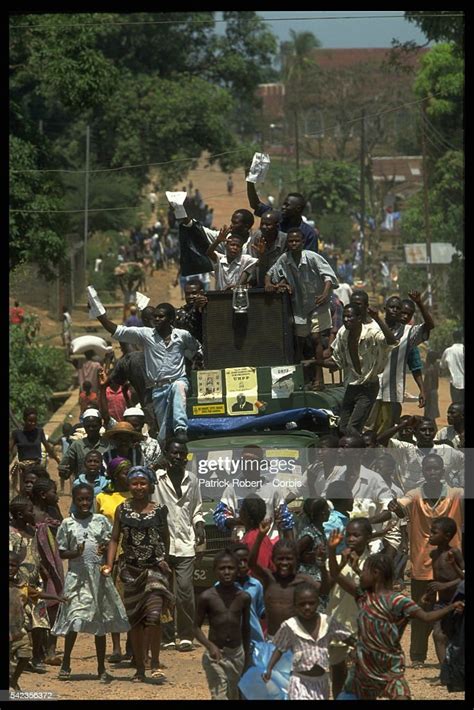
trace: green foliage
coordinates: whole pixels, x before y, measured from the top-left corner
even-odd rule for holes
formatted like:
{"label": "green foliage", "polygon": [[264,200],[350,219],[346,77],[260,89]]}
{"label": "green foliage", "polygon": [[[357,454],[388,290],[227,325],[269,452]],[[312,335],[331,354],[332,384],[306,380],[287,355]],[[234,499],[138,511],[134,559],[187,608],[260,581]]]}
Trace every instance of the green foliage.
{"label": "green foliage", "polygon": [[422,30],[429,40],[437,42],[446,41],[453,42],[459,52],[463,52],[464,42],[464,16],[457,17],[453,17],[453,13],[457,13],[461,14],[461,11],[446,10],[444,11],[406,11],[405,16],[408,21],[414,23]]}
{"label": "green foliage", "polygon": [[300,172],[300,179],[304,194],[311,202],[315,213],[319,215],[330,214],[347,214],[358,205],[359,197],[359,180],[357,167],[352,164],[330,160],[319,160],[308,167],[303,168]]}
{"label": "green foliage", "polygon": [[320,217],[316,213],[315,218],[322,237],[326,241],[334,244],[337,249],[343,251],[349,248],[351,243],[352,234],[351,230],[352,222],[351,218],[346,214],[327,214]]}
{"label": "green foliage", "polygon": [[415,82],[415,93],[421,97],[427,97],[426,110],[428,118],[434,122],[435,128],[442,133],[441,137],[449,145],[461,148],[463,137],[463,101],[464,79],[464,59],[456,54],[452,45],[448,44],[439,44],[422,57],[421,68]]}
{"label": "green foliage", "polygon": [[430,350],[434,350],[441,356],[444,350],[453,344],[453,332],[457,329],[462,328],[462,324],[459,320],[451,319],[446,319],[439,323],[436,323],[436,327],[431,331],[428,346]]}
{"label": "green foliage", "polygon": [[54,390],[66,390],[70,383],[71,375],[71,366],[66,362],[63,350],[48,346],[40,346],[37,341],[37,335],[32,334],[38,331],[34,316],[27,316],[22,326],[10,326],[9,352],[10,372],[10,405],[14,415],[21,420],[23,411],[27,406],[37,407],[39,420],[45,421],[50,411],[49,406],[49,399]]}
{"label": "green foliage", "polygon": [[[47,211],[62,209],[62,187],[53,174],[36,172],[42,163],[41,151],[33,144],[16,136],[10,136],[10,204],[11,208],[9,230],[9,261],[11,270],[23,262],[36,262],[42,275],[49,280],[55,277],[54,267],[62,263],[65,257],[65,242],[64,238],[65,226],[64,216]],[[24,170],[29,172],[15,172]]]}

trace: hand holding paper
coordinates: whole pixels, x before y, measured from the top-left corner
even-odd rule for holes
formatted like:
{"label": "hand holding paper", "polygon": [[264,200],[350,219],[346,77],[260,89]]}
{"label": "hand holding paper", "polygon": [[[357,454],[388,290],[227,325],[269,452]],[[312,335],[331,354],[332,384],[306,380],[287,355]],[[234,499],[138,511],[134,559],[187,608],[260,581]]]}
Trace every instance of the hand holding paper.
{"label": "hand holding paper", "polygon": [[246,179],[247,182],[255,183],[264,181],[268,171],[270,164],[270,158],[268,154],[260,153],[255,153],[252,162],[249,173]]}
{"label": "hand holding paper", "polygon": [[187,196],[187,193],[183,191],[181,192],[172,192],[166,191],[165,193],[167,198],[175,213],[176,219],[182,219],[187,217],[186,211],[184,207],[184,202]]}
{"label": "hand holding paper", "polygon": [[89,314],[89,318],[93,319],[105,314],[107,312],[98,297],[96,290],[93,286],[87,286],[87,294],[88,302],[90,306]]}
{"label": "hand holding paper", "polygon": [[136,294],[136,304],[139,310],[141,311],[147,306],[150,301],[150,298],[141,293],[137,291]]}

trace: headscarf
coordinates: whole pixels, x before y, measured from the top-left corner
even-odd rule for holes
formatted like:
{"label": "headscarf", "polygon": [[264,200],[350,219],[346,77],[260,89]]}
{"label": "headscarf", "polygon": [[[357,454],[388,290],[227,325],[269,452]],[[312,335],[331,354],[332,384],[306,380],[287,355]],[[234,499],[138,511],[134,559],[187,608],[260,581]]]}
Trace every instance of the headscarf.
{"label": "headscarf", "polygon": [[110,461],[107,466],[107,475],[113,482],[120,471],[127,467],[130,468],[132,463],[127,459],[121,456],[117,456]]}
{"label": "headscarf", "polygon": [[152,484],[156,484],[156,476],[154,471],[150,468],[146,466],[133,466],[129,471],[127,476],[127,480],[129,481],[137,477],[144,477]]}

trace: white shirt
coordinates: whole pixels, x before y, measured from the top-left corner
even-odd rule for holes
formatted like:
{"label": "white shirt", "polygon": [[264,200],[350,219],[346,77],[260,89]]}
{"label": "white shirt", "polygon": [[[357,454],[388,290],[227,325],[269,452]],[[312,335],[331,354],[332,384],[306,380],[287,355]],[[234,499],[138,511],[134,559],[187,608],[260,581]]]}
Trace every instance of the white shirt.
{"label": "white shirt", "polygon": [[449,425],[439,430],[436,435],[434,441],[447,440],[452,442],[455,449],[461,448],[461,443],[460,436],[452,425]]}
{"label": "white shirt", "polygon": [[150,498],[155,502],[166,506],[168,510],[167,519],[170,537],[170,544],[169,555],[179,557],[195,557],[195,534],[194,527],[197,522],[204,522],[202,511],[202,499],[198,480],[192,472],[186,471],[181,484],[181,498],[178,497],[166,470],[158,469],[156,473],[158,482]]}
{"label": "white shirt", "polygon": [[451,486],[458,487],[464,487],[464,453],[454,448],[447,444],[434,444],[431,449],[420,449],[417,445],[393,438],[391,438],[388,443],[389,447],[400,450],[402,454],[401,460],[396,456],[401,479],[406,490],[414,488],[424,481],[422,470],[422,462],[424,457],[429,454],[437,454],[442,457],[445,469],[445,478]]}
{"label": "white shirt", "polygon": [[355,369],[349,351],[349,330],[344,326],[340,328],[331,346],[332,357],[340,369],[344,369],[347,385],[359,385],[369,382],[376,382],[379,375],[384,369],[391,350],[397,346],[388,344],[385,336],[379,325],[374,320],[367,324],[363,323],[358,345],[358,353],[361,371],[360,375]]}
{"label": "white shirt", "polygon": [[244,272],[252,271],[258,259],[254,258],[247,254],[243,254],[229,262],[226,254],[214,253],[218,260],[215,266],[216,282],[216,290],[224,290],[230,286],[237,286],[241,277]]}
{"label": "white shirt", "polygon": [[457,389],[464,389],[464,344],[460,343],[455,343],[443,352],[440,364],[441,368],[447,368],[449,372],[451,385]]}
{"label": "white shirt", "polygon": [[348,283],[343,282],[339,284],[338,288],[332,290],[338,297],[340,299],[344,306],[348,304],[353,291],[351,287]]}

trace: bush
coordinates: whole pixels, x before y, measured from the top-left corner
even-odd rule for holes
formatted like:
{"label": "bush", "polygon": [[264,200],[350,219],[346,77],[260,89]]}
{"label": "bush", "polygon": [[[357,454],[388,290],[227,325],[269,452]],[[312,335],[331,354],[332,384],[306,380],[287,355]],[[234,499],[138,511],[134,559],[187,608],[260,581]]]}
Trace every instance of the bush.
{"label": "bush", "polygon": [[453,344],[453,332],[457,329],[462,329],[462,324],[458,321],[450,319],[447,319],[440,323],[437,323],[435,328],[431,331],[429,340],[427,344],[429,349],[437,352],[441,356],[444,350]]}
{"label": "bush", "polygon": [[45,421],[51,412],[50,403],[50,397],[53,391],[67,389],[71,382],[71,366],[65,359],[65,355],[63,350],[49,346],[40,346],[37,341],[37,329],[34,321],[36,316],[25,316],[25,323],[21,326],[10,326],[10,406],[14,415],[21,421],[24,409],[29,406],[35,407],[38,411],[38,421]]}

